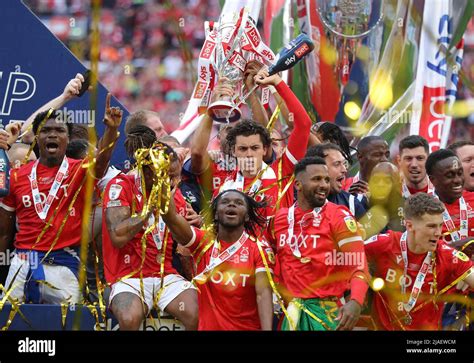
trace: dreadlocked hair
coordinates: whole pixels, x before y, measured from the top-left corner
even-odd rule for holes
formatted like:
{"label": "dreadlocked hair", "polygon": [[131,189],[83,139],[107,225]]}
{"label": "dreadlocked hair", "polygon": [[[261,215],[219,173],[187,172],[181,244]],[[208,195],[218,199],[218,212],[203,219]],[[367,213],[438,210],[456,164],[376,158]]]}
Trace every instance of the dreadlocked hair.
{"label": "dreadlocked hair", "polygon": [[[241,194],[244,198],[246,202],[247,208],[248,221],[245,221],[244,224],[245,231],[251,236],[259,237],[260,233],[266,226],[266,218],[261,212],[267,205],[265,200],[258,202],[250,196],[242,192],[235,189],[227,189],[218,194],[212,201],[211,206],[212,215],[214,221],[217,210],[217,207],[220,200],[226,193],[233,192]],[[217,234],[218,225],[219,224],[215,223],[214,229]]]}
{"label": "dreadlocked hair", "polygon": [[335,123],[329,122],[322,122],[318,129],[318,131],[322,136],[325,141],[328,141],[337,145],[342,149],[342,153],[344,157],[349,163],[350,165],[354,164],[351,156],[351,148],[347,139],[341,129]]}
{"label": "dreadlocked hair", "polygon": [[130,159],[134,159],[134,155],[136,150],[143,148],[151,148],[157,140],[156,136],[154,131],[148,127],[143,125],[137,125],[132,127],[126,135],[125,143],[124,143],[127,155]]}

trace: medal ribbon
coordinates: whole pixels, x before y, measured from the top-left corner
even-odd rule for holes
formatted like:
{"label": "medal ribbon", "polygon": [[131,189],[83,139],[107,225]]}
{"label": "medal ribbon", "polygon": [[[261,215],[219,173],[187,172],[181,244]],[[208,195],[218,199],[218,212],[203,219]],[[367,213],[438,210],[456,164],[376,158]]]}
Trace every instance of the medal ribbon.
{"label": "medal ribbon", "polygon": [[467,205],[463,197],[459,198],[460,221],[459,234],[454,223],[449,213],[445,207],[443,214],[443,220],[445,225],[448,230],[448,233],[451,235],[452,241],[458,241],[464,239],[468,237],[468,226],[467,209]]}
{"label": "medal ribbon", "polygon": [[[408,302],[404,306],[405,311],[408,313],[412,310],[416,303],[420,293],[425,280],[426,276],[431,265],[433,260],[433,254],[430,250],[427,254],[418,273],[415,281],[413,285],[412,290]],[[403,260],[404,264],[404,281],[402,285],[402,293],[405,294],[406,290],[406,281],[408,265],[407,238],[407,232],[404,232],[401,237],[400,242],[400,246]]]}
{"label": "medal ribbon", "polygon": [[[408,198],[411,196],[411,193],[408,188],[405,181],[403,181],[402,184],[402,192],[403,198],[407,199]],[[428,178],[428,187],[427,194],[432,195],[434,195],[434,187]]]}
{"label": "medal ribbon", "polygon": [[45,220],[48,212],[61,186],[63,181],[66,177],[69,166],[68,162],[65,156],[55,177],[44,205],[41,201],[41,197],[39,192],[37,180],[37,166],[40,160],[37,160],[33,166],[32,170],[29,177],[31,186],[32,195],[36,212],[41,220]]}
{"label": "medal ribbon", "polygon": [[[288,232],[287,243],[291,250],[293,254],[296,258],[301,259],[301,252],[299,251],[298,240],[295,241],[295,245],[294,249],[291,245],[291,240],[294,234],[295,215],[295,209],[296,203],[289,208],[288,213],[287,222],[288,220]],[[319,214],[326,203],[326,200],[323,206],[323,207],[315,208],[312,210],[313,218],[314,219],[318,218]]]}
{"label": "medal ribbon", "polygon": [[231,257],[242,247],[243,243],[247,240],[248,236],[249,235],[244,231],[240,238],[230,246],[224,251],[218,255],[219,243],[216,238],[214,242],[213,249],[211,253],[211,258],[209,263],[203,271],[192,280],[198,280],[205,281],[205,275],[214,269],[218,266],[226,261]]}

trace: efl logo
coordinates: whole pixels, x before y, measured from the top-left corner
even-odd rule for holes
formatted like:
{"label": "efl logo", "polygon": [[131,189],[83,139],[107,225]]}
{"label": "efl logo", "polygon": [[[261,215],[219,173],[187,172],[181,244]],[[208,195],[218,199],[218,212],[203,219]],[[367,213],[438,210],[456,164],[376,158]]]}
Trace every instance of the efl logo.
{"label": "efl logo", "polygon": [[215,47],[215,43],[208,40],[206,40],[201,51],[200,57],[202,58],[209,59]]}
{"label": "efl logo", "polygon": [[196,88],[195,92],[193,97],[199,99],[201,99],[202,98],[207,87],[207,84],[204,82],[198,82]]}
{"label": "efl logo", "polygon": [[255,28],[253,28],[247,32],[247,35],[250,41],[254,47],[258,47],[258,46],[260,43],[260,38]]}
{"label": "efl logo", "polygon": [[298,58],[300,58],[306,54],[307,52],[308,54],[309,48],[308,46],[305,42],[301,47],[296,50],[295,53]]}

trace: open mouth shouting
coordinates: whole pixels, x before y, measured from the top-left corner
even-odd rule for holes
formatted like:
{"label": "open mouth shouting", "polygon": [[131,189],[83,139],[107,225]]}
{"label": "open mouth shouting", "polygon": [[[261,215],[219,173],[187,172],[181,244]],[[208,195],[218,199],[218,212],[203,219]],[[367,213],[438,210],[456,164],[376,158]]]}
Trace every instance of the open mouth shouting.
{"label": "open mouth shouting", "polygon": [[59,148],[59,144],[55,142],[47,142],[45,146],[46,151],[50,154],[56,154]]}
{"label": "open mouth shouting", "polygon": [[337,178],[336,179],[336,184],[338,188],[342,189],[342,186],[345,179],[345,175],[342,175]]}

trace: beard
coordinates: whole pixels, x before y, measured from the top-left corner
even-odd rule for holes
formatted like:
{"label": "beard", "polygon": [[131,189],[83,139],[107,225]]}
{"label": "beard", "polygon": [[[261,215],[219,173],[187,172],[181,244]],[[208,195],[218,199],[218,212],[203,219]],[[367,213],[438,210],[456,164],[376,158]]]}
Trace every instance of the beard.
{"label": "beard", "polygon": [[303,189],[303,194],[309,205],[313,208],[318,208],[323,206],[326,199],[319,198],[315,195],[314,191],[308,190]]}

